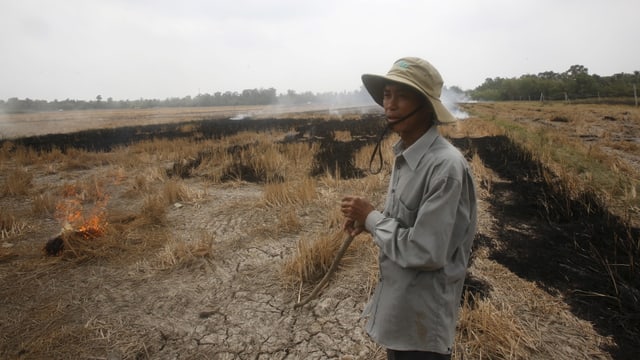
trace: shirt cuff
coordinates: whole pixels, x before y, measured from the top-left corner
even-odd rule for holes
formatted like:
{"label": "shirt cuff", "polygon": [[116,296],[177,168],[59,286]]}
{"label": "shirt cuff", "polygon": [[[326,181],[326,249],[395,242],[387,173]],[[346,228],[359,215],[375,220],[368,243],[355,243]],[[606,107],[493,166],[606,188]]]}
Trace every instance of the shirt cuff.
{"label": "shirt cuff", "polygon": [[375,228],[377,223],[384,218],[384,215],[380,212],[376,210],[372,210],[368,215],[365,221],[365,228],[369,233],[374,234]]}

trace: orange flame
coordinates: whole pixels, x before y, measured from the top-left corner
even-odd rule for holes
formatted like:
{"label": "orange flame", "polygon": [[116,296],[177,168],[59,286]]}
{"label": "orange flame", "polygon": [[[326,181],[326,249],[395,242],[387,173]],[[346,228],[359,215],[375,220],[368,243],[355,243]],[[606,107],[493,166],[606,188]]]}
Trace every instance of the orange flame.
{"label": "orange flame", "polygon": [[76,198],[64,199],[56,205],[56,217],[62,222],[65,229],[70,229],[80,234],[86,239],[99,237],[105,233],[108,224],[106,220],[106,204],[109,196],[103,195],[95,203],[87,218],[85,218],[83,206],[81,202],[77,197],[77,192],[67,186],[64,190],[64,196],[67,197],[75,196]]}
{"label": "orange flame", "polygon": [[108,224],[104,219],[104,212],[96,215],[91,216],[84,224],[79,227],[78,231],[86,238],[93,238],[98,237],[102,235],[106,232],[106,227]]}

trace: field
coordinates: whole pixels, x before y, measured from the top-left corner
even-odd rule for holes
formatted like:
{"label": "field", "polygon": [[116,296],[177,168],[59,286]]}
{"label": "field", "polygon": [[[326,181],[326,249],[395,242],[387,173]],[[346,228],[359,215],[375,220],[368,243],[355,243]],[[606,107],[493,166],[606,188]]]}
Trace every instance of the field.
{"label": "field", "polygon": [[[398,139],[392,135],[383,142],[385,164],[380,175],[368,174],[369,157],[383,125],[380,114],[370,109],[343,110],[251,108],[206,108],[1,115],[0,183],[0,359],[385,359],[384,350],[368,340],[360,314],[377,280],[377,251],[368,235],[357,236],[328,286],[309,304],[297,310],[293,306],[322,278],[342,240],[339,201],[345,193],[367,196],[382,204],[390,171],[390,145]],[[638,239],[640,211],[640,110],[629,106],[523,103],[480,103],[463,105],[471,117],[441,131],[466,155],[474,170],[479,196],[479,224],[458,327],[453,359],[634,359],[640,348],[640,244]]]}

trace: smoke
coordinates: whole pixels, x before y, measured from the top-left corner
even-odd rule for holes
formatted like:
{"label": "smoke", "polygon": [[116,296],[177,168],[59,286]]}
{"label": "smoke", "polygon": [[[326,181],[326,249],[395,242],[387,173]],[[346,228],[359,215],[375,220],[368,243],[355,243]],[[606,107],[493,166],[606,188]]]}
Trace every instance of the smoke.
{"label": "smoke", "polygon": [[252,117],[252,115],[248,113],[241,113],[234,115],[235,116],[228,118],[231,120],[240,120],[251,119]]}
{"label": "smoke", "polygon": [[448,87],[443,87],[441,97],[441,101],[446,108],[459,120],[467,119],[469,116],[469,114],[463,110],[459,108],[458,104],[468,102],[471,100],[468,97],[463,91],[456,87],[446,88]]}
{"label": "smoke", "polygon": [[[365,89],[362,85],[359,90],[352,91],[317,93],[306,92],[300,93],[290,90],[286,93],[277,96],[277,103],[265,106],[263,109],[249,112],[241,112],[230,118],[232,120],[241,120],[264,116],[274,116],[303,111],[328,111],[330,115],[340,118],[345,114],[351,114],[356,110],[360,115],[379,112],[380,108]],[[469,114],[460,108],[459,104],[471,101],[467,95],[459,88],[454,86],[449,88],[443,87],[442,93],[440,98],[443,104],[457,119],[462,120],[468,118]]]}

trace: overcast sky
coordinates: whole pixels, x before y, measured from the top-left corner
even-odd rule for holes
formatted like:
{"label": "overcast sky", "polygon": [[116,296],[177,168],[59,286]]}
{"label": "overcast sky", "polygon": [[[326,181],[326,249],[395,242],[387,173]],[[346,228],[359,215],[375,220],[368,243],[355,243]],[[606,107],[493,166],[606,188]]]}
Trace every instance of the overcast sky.
{"label": "overcast sky", "polygon": [[511,77],[548,71],[564,72],[573,64],[585,65],[590,73],[604,76],[640,70],[640,50],[638,35],[639,0],[488,0],[208,0],[0,0],[0,100],[12,97],[51,100],[75,99],[92,100],[98,95],[116,100],[194,96],[198,94],[274,87],[280,94],[290,89],[300,92],[351,91],[360,88],[361,73],[386,73],[396,59],[405,56],[417,56],[427,59],[440,70],[446,85],[472,89],[482,84],[486,78]]}

